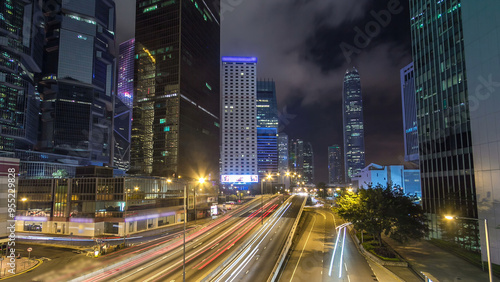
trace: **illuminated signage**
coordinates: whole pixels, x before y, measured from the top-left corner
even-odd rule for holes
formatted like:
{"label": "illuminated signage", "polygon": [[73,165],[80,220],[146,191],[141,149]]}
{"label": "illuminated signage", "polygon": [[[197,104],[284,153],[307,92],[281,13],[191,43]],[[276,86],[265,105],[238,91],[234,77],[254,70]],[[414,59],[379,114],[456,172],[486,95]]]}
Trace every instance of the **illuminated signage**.
{"label": "illuminated signage", "polygon": [[221,182],[224,183],[241,183],[254,182],[258,182],[258,175],[222,175],[221,178]]}
{"label": "illuminated signage", "polygon": [[212,207],[211,205],[211,215],[216,215],[218,214],[217,205],[213,205]]}
{"label": "illuminated signage", "polygon": [[257,58],[255,57],[222,57],[222,61],[225,62],[242,62],[253,63],[257,63]]}

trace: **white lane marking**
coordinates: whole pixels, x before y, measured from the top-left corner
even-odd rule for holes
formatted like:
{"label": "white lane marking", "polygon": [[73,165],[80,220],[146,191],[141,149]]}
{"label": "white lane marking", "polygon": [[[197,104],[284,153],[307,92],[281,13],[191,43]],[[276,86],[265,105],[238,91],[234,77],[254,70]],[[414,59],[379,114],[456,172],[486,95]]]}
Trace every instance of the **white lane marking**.
{"label": "white lane marking", "polygon": [[[259,249],[255,249],[242,263],[238,268],[236,268],[235,272],[232,273],[230,277],[226,281],[228,281],[232,282],[239,274],[247,265],[251,260],[256,253],[257,253]],[[231,276],[232,276],[234,277],[231,278]],[[237,270],[240,269],[239,271]]]}
{"label": "white lane marking", "polygon": [[308,241],[312,231],[313,230],[316,219],[316,217],[314,217],[314,220],[311,228],[307,238],[300,255],[298,260],[291,277],[290,280],[291,282],[293,278],[300,261],[301,257],[302,257],[303,253]]}

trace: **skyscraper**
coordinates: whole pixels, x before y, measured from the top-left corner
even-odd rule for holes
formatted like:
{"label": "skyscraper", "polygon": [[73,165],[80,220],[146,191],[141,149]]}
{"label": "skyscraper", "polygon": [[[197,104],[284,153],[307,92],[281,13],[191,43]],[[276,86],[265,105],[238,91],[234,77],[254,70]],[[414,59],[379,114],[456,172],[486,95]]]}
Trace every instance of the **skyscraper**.
{"label": "skyscraper", "polygon": [[310,142],[304,142],[303,147],[303,181],[308,184],[313,184],[314,182],[314,155],[312,146]]}
{"label": "skyscraper", "polygon": [[288,157],[289,153],[288,146],[288,136],[285,132],[280,132],[278,135],[278,152],[279,156],[278,169],[279,173],[284,175],[285,173],[289,171]]}
{"label": "skyscraper", "polygon": [[347,70],[344,77],[343,88],[343,124],[344,146],[344,158],[345,180],[348,184],[352,176],[360,172],[365,166],[365,154],[364,135],[363,112],[361,86],[359,73],[355,67],[350,70]]}
{"label": "skyscraper", "polygon": [[416,107],[415,86],[413,62],[401,69],[400,74],[403,116],[404,144],[405,155],[404,160],[408,162],[412,162],[418,165],[418,139],[417,122]]}
{"label": "skyscraper", "polygon": [[278,128],[278,115],[276,93],[276,88],[274,80],[258,80],[257,83],[257,122],[257,126],[263,128]]}
{"label": "skyscraper", "polygon": [[271,80],[257,80],[257,101],[256,105],[257,109],[257,147],[258,169],[258,175],[261,178],[269,174],[275,175],[278,171],[278,147],[277,143],[278,117],[275,82]]}
{"label": "skyscraper", "polygon": [[334,184],[339,184],[343,182],[342,180],[343,176],[342,169],[342,161],[341,150],[340,146],[335,144],[336,145],[329,146],[328,149],[328,163],[329,179],[329,183],[331,184],[336,183]]}
{"label": "skyscraper", "polygon": [[113,96],[115,60],[113,55],[115,24],[115,6],[113,0],[103,0],[87,1],[84,6],[81,1],[65,1],[59,2],[45,0],[45,4],[51,6],[51,10],[45,12],[46,17],[45,21],[46,37],[43,70],[39,87],[42,100],[42,113],[41,140],[38,146],[39,150],[52,153],[80,157],[96,164],[110,164],[112,142]]}
{"label": "skyscraper", "polygon": [[257,89],[256,77],[257,69],[257,58],[253,57],[222,57],[222,69],[223,75],[222,88],[222,127],[221,170],[221,183],[235,183],[244,186],[243,189],[248,188],[248,183],[258,182],[257,139],[257,111],[256,107]]}
{"label": "skyscraper", "polygon": [[[422,196],[422,205],[429,218],[431,230],[430,236],[437,239],[442,236],[441,222],[443,214],[452,214],[456,216],[478,218],[471,137],[470,113],[464,50],[461,1],[447,0],[432,2],[420,0],[410,0],[411,29],[417,111]],[[456,221],[461,225],[460,232],[450,236],[457,243],[473,249],[478,247],[478,227],[476,222]]]}
{"label": "skyscraper", "polygon": [[289,164],[290,172],[294,173],[298,175],[303,175],[304,155],[304,141],[299,139],[292,139],[289,143]]}
{"label": "skyscraper", "polygon": [[220,46],[219,1],[200,2],[192,1],[136,1],[135,69],[134,80],[135,89],[132,130],[131,173],[141,175],[164,176],[178,176],[218,178],[219,166],[219,153],[220,123],[219,119],[220,99],[219,87],[220,83]]}
{"label": "skyscraper", "polygon": [[35,73],[41,72],[42,54],[42,47],[44,36],[44,31],[40,24],[40,17],[33,17],[34,14],[40,13],[41,7],[31,1],[12,0],[0,5],[0,28],[2,35],[2,43],[0,43],[0,151],[14,151],[15,149],[32,150],[37,141],[37,136],[39,120],[39,107],[40,103],[38,94],[35,88]]}
{"label": "skyscraper", "polygon": [[489,224],[488,229],[492,263],[500,265],[500,230],[498,226],[498,220],[500,216],[500,158],[497,151],[500,146],[500,98],[499,92],[500,71],[498,45],[500,38],[500,22],[496,12],[500,10],[500,2],[495,0],[486,0],[480,1],[462,0],[463,12],[463,28],[465,56],[465,62],[467,67],[468,101],[470,116],[472,144],[476,194],[478,205],[478,217],[481,221],[479,225],[481,240],[482,261],[487,261],[485,230],[482,219],[487,219]]}
{"label": "skyscraper", "polygon": [[132,114],[133,104],[134,82],[134,60],[135,54],[134,50],[135,43],[135,39],[131,39],[119,45],[118,74],[118,78],[117,91],[114,103],[113,138],[114,149],[113,154],[113,166],[121,170],[126,171],[130,169],[130,150],[131,136]]}

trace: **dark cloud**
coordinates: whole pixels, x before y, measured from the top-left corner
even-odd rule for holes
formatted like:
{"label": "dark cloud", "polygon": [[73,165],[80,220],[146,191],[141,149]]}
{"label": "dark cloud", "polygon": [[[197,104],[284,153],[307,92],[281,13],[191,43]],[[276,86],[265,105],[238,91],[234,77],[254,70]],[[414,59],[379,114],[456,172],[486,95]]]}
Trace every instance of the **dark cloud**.
{"label": "dark cloud", "polygon": [[350,63],[345,57],[340,46],[342,41],[355,47],[356,27],[363,31],[370,22],[375,21],[373,14],[387,10],[388,1],[296,0],[276,0],[272,1],[258,0],[238,1],[234,9],[223,14],[221,47],[223,55],[250,55],[259,57],[258,72],[260,77],[273,77],[276,81],[280,107],[286,106],[289,113],[297,116],[283,129],[293,138],[301,138],[312,142],[315,153],[316,181],[327,181],[327,147],[335,143],[342,144],[342,82],[345,71],[353,65],[357,67],[361,75],[364,104],[366,159],[367,163],[399,163],[403,152],[403,145],[399,70],[411,61],[411,53],[408,8],[406,2],[394,2],[401,12],[393,14],[385,27],[381,26],[368,45],[352,55]]}
{"label": "dark cloud", "polygon": [[135,34],[135,0],[115,0],[116,14],[116,37],[117,47],[119,44],[132,38],[134,38]]}

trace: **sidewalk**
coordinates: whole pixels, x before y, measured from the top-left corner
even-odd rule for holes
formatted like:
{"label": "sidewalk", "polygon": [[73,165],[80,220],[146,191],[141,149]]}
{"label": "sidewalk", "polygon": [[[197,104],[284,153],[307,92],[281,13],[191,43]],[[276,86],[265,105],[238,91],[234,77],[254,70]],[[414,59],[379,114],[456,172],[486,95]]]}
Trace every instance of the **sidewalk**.
{"label": "sidewalk", "polygon": [[[370,266],[371,269],[376,277],[378,281],[389,282],[418,282],[423,281],[407,267],[402,267],[392,266],[390,267],[382,265],[380,263],[373,260],[369,256],[365,254],[366,251],[362,250],[359,240],[353,232],[349,232],[349,233],[357,248],[359,253],[363,255]],[[353,229],[351,224],[348,228],[352,231]]]}
{"label": "sidewalk", "polygon": [[[416,271],[429,273],[441,282],[472,281],[489,281],[488,273],[462,259],[455,256],[424,240],[403,244],[401,244],[383,235],[383,240],[405,259]],[[398,272],[399,268],[389,267],[387,268],[399,276]],[[493,277],[493,281],[500,282],[500,279]]]}
{"label": "sidewalk", "polygon": [[0,269],[0,280],[16,275],[18,275],[28,270],[37,266],[40,262],[39,260],[32,259],[30,260],[29,261],[27,257],[23,257],[19,259],[16,259],[14,271],[15,272],[14,274],[10,273],[11,267],[8,263],[9,259],[4,257],[3,256],[4,259],[1,264]]}

